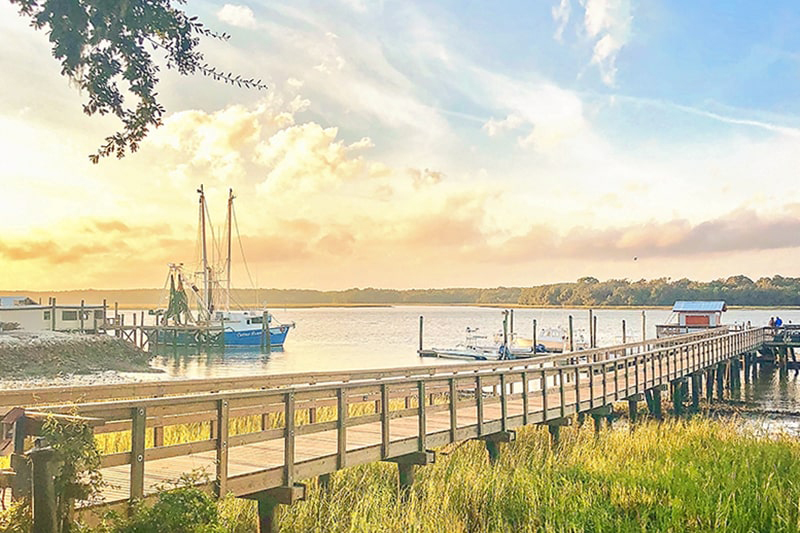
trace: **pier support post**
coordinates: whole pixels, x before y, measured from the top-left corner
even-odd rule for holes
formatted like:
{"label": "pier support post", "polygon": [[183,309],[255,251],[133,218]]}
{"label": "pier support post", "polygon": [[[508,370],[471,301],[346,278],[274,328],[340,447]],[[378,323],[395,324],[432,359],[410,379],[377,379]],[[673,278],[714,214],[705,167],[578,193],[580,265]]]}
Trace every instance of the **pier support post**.
{"label": "pier support post", "polygon": [[600,431],[602,427],[602,422],[605,420],[610,428],[611,424],[611,416],[613,412],[612,405],[608,404],[593,410],[590,413],[594,421],[595,435],[599,435]]}
{"label": "pier support post", "polygon": [[398,479],[400,489],[405,492],[410,489],[413,484],[414,478],[414,465],[409,463],[398,463]]}
{"label": "pier support post", "polygon": [[706,380],[706,398],[709,403],[713,401],[714,397],[713,392],[714,394],[715,371],[713,367],[705,370]]}
{"label": "pier support post", "polygon": [[546,423],[550,437],[551,447],[557,448],[560,442],[560,428],[564,426],[568,426],[572,425],[572,418],[558,418],[556,419],[548,420]]}
{"label": "pier support post", "polygon": [[743,355],[744,367],[744,380],[745,384],[749,383],[750,379],[750,369],[752,360],[750,353],[746,353]]}
{"label": "pier support post", "polygon": [[702,374],[698,372],[691,374],[691,384],[692,406],[692,411],[695,412],[699,411],[699,407],[700,399],[702,392]]}
{"label": "pier support post", "polygon": [[738,357],[730,360],[728,365],[729,375],[729,388],[731,391],[735,390],[739,388],[739,382],[738,384],[739,377],[739,373],[738,368],[739,362]]}
{"label": "pier support post", "polygon": [[33,524],[32,531],[36,533],[58,533],[59,527],[57,513],[57,505],[54,478],[52,470],[52,465],[55,454],[54,450],[48,446],[42,446],[41,441],[37,439],[33,449],[28,455],[32,464],[32,478],[33,482],[32,505]]}
{"label": "pier support post", "polygon": [[243,497],[247,499],[255,499],[258,504],[258,533],[276,533],[278,530],[275,514],[276,509],[279,504],[290,505],[298,501],[304,500],[306,495],[306,486],[298,483],[292,486],[278,487]]}
{"label": "pier support post", "polygon": [[718,399],[721,401],[724,399],[724,381],[726,370],[726,366],[724,362],[718,363],[716,372],[717,390]]}
{"label": "pier support post", "polygon": [[631,425],[631,429],[633,429],[633,424],[637,423],[638,413],[638,402],[644,400],[644,394],[640,393],[627,397],[628,405],[628,412],[629,418]]}
{"label": "pier support post", "polygon": [[395,462],[398,466],[398,474],[399,486],[401,495],[406,495],[414,480],[414,465],[424,466],[435,462],[435,453],[429,449],[425,451],[415,452],[401,456],[386,459],[387,462]]}
{"label": "pier support post", "polygon": [[687,383],[685,378],[681,378],[671,382],[673,406],[674,413],[678,416],[682,415],[684,412],[684,403],[686,395],[686,387]]}
{"label": "pier support post", "polygon": [[506,443],[512,442],[516,440],[516,432],[512,430],[509,430],[483,436],[480,439],[484,441],[489,456],[490,464],[494,465],[500,456],[500,450],[499,443],[503,442]]}
{"label": "pier support post", "polygon": [[649,410],[651,415],[658,420],[663,420],[663,415],[661,401],[661,393],[665,385],[659,385],[646,392],[646,396]]}

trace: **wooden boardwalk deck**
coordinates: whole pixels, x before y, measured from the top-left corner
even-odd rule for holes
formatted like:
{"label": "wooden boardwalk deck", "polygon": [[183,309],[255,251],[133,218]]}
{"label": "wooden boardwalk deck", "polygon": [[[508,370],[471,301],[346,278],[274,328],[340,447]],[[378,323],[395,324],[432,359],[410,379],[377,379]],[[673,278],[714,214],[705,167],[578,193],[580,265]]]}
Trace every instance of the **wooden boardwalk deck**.
{"label": "wooden boardwalk deck", "polygon": [[[230,493],[245,497],[294,486],[296,482],[355,465],[384,460],[396,460],[464,439],[485,438],[528,424],[553,422],[578,413],[588,413],[700,372],[711,370],[758,348],[768,339],[766,327],[741,331],[711,330],[703,333],[526,360],[465,365],[343,373],[309,379],[309,375],[277,376],[266,381],[284,380],[282,388],[253,378],[235,382],[206,380],[204,392],[195,391],[191,383],[157,390],[162,397],[115,400],[94,397],[98,401],[27,408],[22,418],[35,419],[43,413],[79,415],[103,420],[95,429],[96,434],[122,434],[133,443],[127,451],[104,455],[101,472],[108,485],[102,494],[107,504],[122,503],[154,494],[160,486],[194,470],[204,472],[209,479],[205,486],[219,494]],[[207,428],[201,440],[164,445],[163,428],[197,422]],[[249,432],[236,434],[234,422],[249,416]],[[90,390],[63,392],[85,398]],[[16,435],[17,452],[22,451],[21,435]],[[144,446],[150,434],[153,446]]]}

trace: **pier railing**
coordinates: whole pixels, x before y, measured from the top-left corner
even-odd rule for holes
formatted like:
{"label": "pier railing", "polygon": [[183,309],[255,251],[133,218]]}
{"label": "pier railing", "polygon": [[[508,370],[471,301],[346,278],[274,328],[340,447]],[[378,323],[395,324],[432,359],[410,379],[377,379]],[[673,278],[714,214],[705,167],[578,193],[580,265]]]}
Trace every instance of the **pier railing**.
{"label": "pier railing", "polygon": [[252,376],[113,384],[109,385],[38,387],[0,391],[0,416],[13,407],[42,405],[57,403],[83,403],[125,398],[140,398],[170,396],[195,393],[274,388],[283,386],[385,379],[393,377],[409,377],[458,372],[473,372],[487,369],[530,368],[568,364],[577,358],[594,362],[664,348],[691,341],[718,336],[729,331],[725,326],[711,330],[690,334],[628,343],[580,351],[504,361],[479,362],[466,364],[451,363],[445,364],[348,371],[328,371]]}
{"label": "pier railing", "polygon": [[[205,484],[219,495],[229,492],[243,497],[271,489],[293,487],[294,481],[328,473],[349,466],[383,460],[395,460],[453,442],[489,436],[528,424],[546,422],[597,409],[703,370],[758,348],[770,334],[764,327],[732,332],[722,328],[694,334],[526,360],[354,372],[274,376],[247,380],[212,380],[217,386],[196,391],[197,383],[163,384],[154,392],[173,396],[84,402],[17,409],[11,421],[15,454],[25,453],[37,425],[26,422],[49,414],[79,416],[93,421],[95,435],[116,434],[130,444],[126,449],[102,456],[102,473],[111,485],[103,494],[107,503],[134,501],[154,492],[158,483],[193,468],[203,468],[212,478]],[[203,428],[195,439],[164,444],[163,429],[197,423]]]}

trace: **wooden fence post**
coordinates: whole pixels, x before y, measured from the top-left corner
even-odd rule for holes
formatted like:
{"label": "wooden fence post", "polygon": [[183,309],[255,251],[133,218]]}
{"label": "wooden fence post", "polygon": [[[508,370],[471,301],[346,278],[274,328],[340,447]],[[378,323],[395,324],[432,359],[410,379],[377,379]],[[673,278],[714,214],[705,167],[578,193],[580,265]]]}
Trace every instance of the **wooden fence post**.
{"label": "wooden fence post", "polygon": [[55,452],[51,447],[42,445],[41,439],[37,439],[33,449],[28,455],[32,464],[33,493],[32,497],[33,503],[32,507],[33,515],[33,533],[58,533],[59,527],[59,522],[57,514],[57,503],[54,479],[54,475],[52,471]]}
{"label": "wooden fence post", "polygon": [[141,500],[144,494],[145,435],[146,429],[146,411],[145,407],[132,407],[131,446],[131,466],[130,489],[130,500]]}

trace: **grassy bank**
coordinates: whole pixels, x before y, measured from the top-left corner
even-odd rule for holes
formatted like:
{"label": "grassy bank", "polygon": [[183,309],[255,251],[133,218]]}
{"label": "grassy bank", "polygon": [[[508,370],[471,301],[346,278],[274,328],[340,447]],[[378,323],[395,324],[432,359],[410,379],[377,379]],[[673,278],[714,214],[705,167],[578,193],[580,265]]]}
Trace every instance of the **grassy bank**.
{"label": "grassy bank", "polygon": [[64,373],[79,374],[112,370],[117,371],[146,372],[151,370],[148,364],[151,355],[126,342],[106,335],[86,335],[52,332],[32,332],[14,331],[0,333],[0,376],[4,379],[14,379],[34,377],[48,377]]}
{"label": "grassy bank", "polygon": [[[604,431],[596,438],[590,423],[581,428],[563,428],[560,448],[552,452],[546,430],[534,426],[519,431],[517,442],[503,446],[499,463],[490,466],[483,443],[473,441],[439,450],[436,464],[418,469],[415,484],[407,496],[399,495],[396,465],[381,463],[355,467],[333,475],[330,489],[322,490],[310,479],[308,500],[279,510],[280,531],[296,532],[317,531],[476,532],[545,531],[800,531],[800,443],[791,437],[768,438],[743,431],[736,422],[696,418],[690,421],[646,422],[632,433],[625,430]],[[253,502],[229,498],[219,503],[221,531],[238,532],[255,531],[256,510]]]}
{"label": "grassy bank", "polygon": [[482,443],[470,442],[447,456],[439,455],[435,465],[419,469],[417,479],[406,502],[398,498],[396,468],[386,463],[350,469],[335,476],[331,491],[312,490],[309,500],[283,510],[281,517],[282,531],[706,531],[797,531],[800,527],[800,443],[790,438],[769,439],[741,433],[735,424],[697,418],[689,422],[647,423],[634,431],[605,431],[596,439],[590,426],[562,431],[562,445],[556,453],[550,451],[547,432],[537,427],[520,431],[518,441],[504,448],[499,463],[491,467]]}
{"label": "grassy bank", "polygon": [[[322,491],[313,480],[308,480],[308,500],[279,509],[280,530],[289,532],[328,531],[504,532],[512,531],[800,531],[800,442],[788,436],[766,437],[742,430],[740,423],[699,418],[644,423],[631,432],[623,429],[603,432],[596,438],[591,424],[563,429],[559,449],[552,451],[546,429],[536,426],[519,430],[517,442],[502,446],[501,459],[490,466],[483,443],[472,441],[438,450],[436,464],[418,468],[416,481],[407,495],[398,493],[396,465],[380,463],[354,467],[333,475],[330,488]],[[247,532],[256,530],[255,503],[228,497],[217,505],[216,526],[208,531]],[[116,448],[121,442],[101,439],[102,447]]]}

